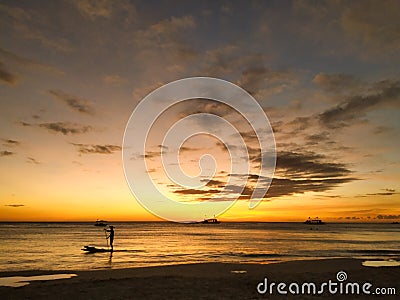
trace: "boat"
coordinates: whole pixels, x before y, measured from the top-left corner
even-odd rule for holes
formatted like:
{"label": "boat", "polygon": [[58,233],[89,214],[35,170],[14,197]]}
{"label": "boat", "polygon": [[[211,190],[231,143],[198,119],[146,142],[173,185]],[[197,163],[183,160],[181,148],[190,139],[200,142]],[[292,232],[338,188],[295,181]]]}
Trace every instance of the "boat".
{"label": "boat", "polygon": [[326,223],[322,221],[322,220],[317,217],[313,219],[312,219],[309,217],[304,223],[304,224],[311,225],[322,225],[326,224]]}
{"label": "boat", "polygon": [[85,246],[80,250],[82,250],[88,253],[110,252],[114,252],[113,251],[112,249],[102,248],[98,248],[94,246]]}
{"label": "boat", "polygon": [[205,219],[199,223],[203,224],[220,224],[220,220],[219,222],[216,218],[210,218],[209,219]]}
{"label": "boat", "polygon": [[107,226],[107,221],[103,220],[97,220],[94,225],[95,226],[99,226],[103,227]]}

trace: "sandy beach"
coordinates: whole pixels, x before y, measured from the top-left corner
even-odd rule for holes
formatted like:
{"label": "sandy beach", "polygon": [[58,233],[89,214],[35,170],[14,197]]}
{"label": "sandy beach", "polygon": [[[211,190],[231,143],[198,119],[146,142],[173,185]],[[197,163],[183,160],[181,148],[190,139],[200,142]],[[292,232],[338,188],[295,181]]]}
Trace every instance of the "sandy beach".
{"label": "sandy beach", "polygon": [[[312,299],[316,297],[322,297],[328,299],[356,299],[375,298],[374,292],[376,287],[385,288],[392,287],[396,288],[397,295],[400,291],[400,267],[368,267],[362,266],[362,261],[355,259],[328,259],[326,260],[311,260],[266,264],[245,264],[211,263],[163,266],[123,269],[67,272],[55,271],[0,272],[0,277],[13,276],[29,276],[64,273],[75,273],[77,277],[48,281],[35,281],[23,287],[0,287],[0,293],[3,299],[151,299],[279,299],[283,297],[292,296],[298,299]],[[293,282],[300,284],[306,282],[314,282],[319,289],[321,283],[331,280],[338,282],[336,276],[339,271],[345,271],[347,278],[344,283],[357,282],[361,285],[367,282],[372,284],[370,295],[356,295],[335,293],[331,295],[327,289],[320,295],[292,295],[289,291],[287,296],[279,294],[275,288],[272,293],[259,294],[256,287],[267,278],[269,284],[284,282],[288,285]],[[396,296],[380,295],[380,299],[396,299]]]}

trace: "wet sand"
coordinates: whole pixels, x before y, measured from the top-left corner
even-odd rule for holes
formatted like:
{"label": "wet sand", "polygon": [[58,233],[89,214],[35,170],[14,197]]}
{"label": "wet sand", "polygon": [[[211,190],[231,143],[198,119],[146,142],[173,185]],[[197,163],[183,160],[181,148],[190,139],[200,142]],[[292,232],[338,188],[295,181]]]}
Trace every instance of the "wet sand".
{"label": "wet sand", "polygon": [[[327,299],[398,299],[400,292],[400,267],[366,267],[362,265],[362,260],[352,259],[328,259],[324,260],[309,260],[267,264],[239,264],[217,263],[192,264],[122,269],[83,271],[44,271],[0,272],[0,277],[13,276],[26,276],[73,273],[79,275],[68,279],[61,279],[49,281],[33,281],[28,285],[20,287],[0,287],[1,299],[150,299],[280,299],[284,297],[293,297],[297,299],[316,299],[317,297]],[[376,287],[395,287],[397,296],[389,296],[338,294],[330,294],[326,287],[322,295],[292,295],[286,286],[287,295],[280,295],[275,287],[272,295],[268,292],[264,294],[257,293],[257,285],[267,277],[269,285],[272,281],[277,284],[281,282],[288,284],[296,281],[300,285],[305,282],[315,282],[318,289],[321,283],[330,281],[337,282],[336,276],[339,271],[344,271],[347,275],[347,279],[343,283],[356,282],[361,285],[368,281],[372,286],[369,291],[374,292]]]}

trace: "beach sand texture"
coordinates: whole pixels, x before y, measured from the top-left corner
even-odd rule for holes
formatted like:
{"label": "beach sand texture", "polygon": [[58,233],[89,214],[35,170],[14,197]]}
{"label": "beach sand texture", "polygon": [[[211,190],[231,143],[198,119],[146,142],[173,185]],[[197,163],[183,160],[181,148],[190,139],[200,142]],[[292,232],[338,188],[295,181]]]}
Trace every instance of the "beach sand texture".
{"label": "beach sand texture", "polygon": [[369,281],[373,286],[371,292],[376,287],[395,287],[397,295],[400,291],[400,267],[368,267],[362,266],[362,260],[352,259],[327,259],[325,260],[308,260],[266,264],[245,264],[211,263],[177,265],[123,269],[67,272],[55,271],[0,272],[1,277],[10,276],[26,276],[61,273],[74,273],[79,276],[67,279],[33,282],[27,286],[15,288],[9,287],[0,287],[0,293],[2,299],[165,299],[281,299],[287,297],[293,297],[297,299],[316,299],[316,297],[327,299],[398,299],[398,295],[377,296],[371,295],[333,295],[326,292],[322,295],[279,295],[275,289],[274,294],[258,294],[257,285],[267,277],[269,282],[301,283],[306,282],[314,282],[318,285],[329,280],[336,281],[336,274],[340,271],[346,271],[348,278],[345,282],[357,282],[361,284]]}

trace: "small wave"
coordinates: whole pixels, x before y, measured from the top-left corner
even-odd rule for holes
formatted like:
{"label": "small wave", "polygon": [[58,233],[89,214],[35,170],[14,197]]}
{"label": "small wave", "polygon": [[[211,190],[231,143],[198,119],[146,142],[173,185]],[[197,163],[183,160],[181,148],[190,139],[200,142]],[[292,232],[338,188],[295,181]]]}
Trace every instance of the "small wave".
{"label": "small wave", "polygon": [[228,252],[230,253],[225,253],[225,255],[232,256],[250,258],[263,258],[267,257],[271,258],[276,257],[280,257],[285,256],[284,254],[270,253],[240,253]]}
{"label": "small wave", "polygon": [[363,254],[383,254],[394,255],[398,255],[400,254],[400,250],[374,250],[369,249],[365,250],[348,250],[347,252]]}

